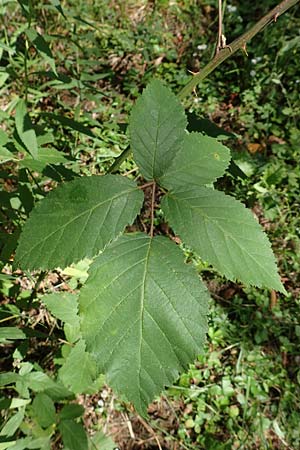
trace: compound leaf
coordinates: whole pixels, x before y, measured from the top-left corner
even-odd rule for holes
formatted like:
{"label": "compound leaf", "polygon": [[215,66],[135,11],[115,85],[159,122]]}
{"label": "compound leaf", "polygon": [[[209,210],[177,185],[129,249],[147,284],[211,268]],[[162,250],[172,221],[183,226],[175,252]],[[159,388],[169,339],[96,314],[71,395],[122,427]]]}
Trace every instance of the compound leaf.
{"label": "compound leaf", "polygon": [[108,242],[114,239],[124,230],[125,226],[132,223],[140,209],[143,201],[143,195],[134,182],[118,175],[107,175],[78,178],[60,186],[52,192],[34,208],[21,234],[16,254],[16,262],[28,270],[41,269],[51,269],[57,267],[63,268],[86,257],[92,257],[105,247]]}
{"label": "compound leaf", "polygon": [[202,258],[217,268],[217,270],[231,280],[239,280],[247,284],[251,284],[261,287],[272,288],[285,293],[278,274],[274,256],[267,237],[251,212],[244,207],[240,202],[222,192],[203,187],[195,189],[183,189],[169,194],[162,200],[162,208],[171,226],[184,242],[191,247]]}
{"label": "compound leaf", "polygon": [[202,186],[213,182],[219,177],[223,175],[230,161],[230,153],[229,149],[213,138],[199,133],[192,133],[186,135],[179,151],[178,151],[171,164],[159,181],[165,187],[169,189],[175,189],[183,185],[194,186]]}
{"label": "compound leaf", "polygon": [[153,238],[140,233],[123,236],[109,246],[95,261],[91,267],[89,279],[80,294],[79,303],[83,337],[87,345],[87,350],[91,352],[97,363],[99,370],[106,373],[109,383],[118,391],[124,394],[135,406],[140,413],[144,414],[148,404],[165,386],[173,383],[179,372],[185,368],[201,350],[206,332],[206,317],[209,295],[194,269],[183,262],[183,254],[176,244],[161,235]]}
{"label": "compound leaf", "polygon": [[182,106],[174,94],[158,80],[153,80],[146,88],[134,107],[130,116],[129,127],[134,158],[145,178],[148,179],[159,178],[164,173],[171,163],[176,153],[179,149],[185,135],[185,129],[187,124],[187,120]]}

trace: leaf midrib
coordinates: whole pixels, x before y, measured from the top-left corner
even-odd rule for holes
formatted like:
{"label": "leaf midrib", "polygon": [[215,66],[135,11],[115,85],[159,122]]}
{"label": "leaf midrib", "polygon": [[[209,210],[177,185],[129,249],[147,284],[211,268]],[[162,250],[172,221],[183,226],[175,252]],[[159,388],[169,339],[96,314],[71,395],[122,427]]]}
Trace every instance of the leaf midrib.
{"label": "leaf midrib", "polygon": [[[89,213],[89,217],[93,211],[106,203],[111,202],[111,203],[118,198],[124,195],[132,192],[136,190],[138,191],[137,187],[132,188],[132,189],[125,191],[98,203],[93,208],[89,208],[79,214],[71,219],[60,227],[56,229],[49,234],[38,242],[35,246],[31,246],[29,250],[23,253],[21,258],[20,259],[25,257],[32,252],[36,248],[46,241],[53,235],[59,231],[65,228],[73,222],[75,221],[82,216],[83,216],[87,213]],[[87,225],[86,223],[85,228]]]}
{"label": "leaf midrib", "polygon": [[[265,269],[265,267],[261,264],[259,260],[258,261],[233,237],[231,233],[225,232],[224,230],[219,224],[216,220],[212,219],[206,214],[202,213],[202,214],[198,211],[202,209],[200,208],[202,207],[196,206],[191,207],[191,205],[185,200],[187,199],[179,199],[179,203],[181,201],[186,204],[188,208],[191,208],[197,212],[202,218],[207,220],[213,224],[226,236],[227,236],[232,239],[232,240],[237,246],[241,251],[243,255],[245,254],[256,264],[258,264],[262,271],[263,272],[267,275],[267,280],[269,277],[269,271]],[[169,197],[173,198],[176,202],[176,200],[178,201],[174,195]],[[267,245],[266,241],[264,244]],[[217,256],[215,251],[214,254]],[[232,207],[234,208],[234,204]],[[253,241],[255,241],[254,238]],[[245,222],[240,222],[243,223]],[[222,271],[223,273],[223,268]]]}
{"label": "leaf midrib", "polygon": [[[141,286],[141,294],[140,317],[140,337],[139,348],[138,379],[139,387],[141,387],[142,383],[141,383],[142,355],[142,343],[144,339],[143,337],[144,331],[144,323],[145,303],[145,299],[146,281],[149,261],[151,245],[153,240],[152,236],[149,240],[149,243],[147,252],[145,258],[144,270],[143,275]],[[139,392],[139,396],[141,405],[143,402],[142,397],[141,399],[140,389]]]}

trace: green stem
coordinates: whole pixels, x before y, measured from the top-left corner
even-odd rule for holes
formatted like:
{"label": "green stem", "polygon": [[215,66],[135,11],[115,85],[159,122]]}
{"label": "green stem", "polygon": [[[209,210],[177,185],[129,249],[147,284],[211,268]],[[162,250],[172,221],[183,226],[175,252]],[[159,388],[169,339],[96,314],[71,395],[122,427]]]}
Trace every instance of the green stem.
{"label": "green stem", "polygon": [[[183,89],[179,92],[178,97],[181,101],[190,94],[191,94],[197,85],[203,80],[224,61],[235,53],[240,49],[246,51],[246,44],[257,34],[268,25],[273,22],[276,22],[278,17],[297,4],[300,0],[284,0],[274,8],[257,22],[251,29],[247,31],[241,36],[235,40],[229,45],[219,51],[211,61],[202,69],[196,74],[192,78]],[[128,157],[131,151],[128,146],[116,159],[108,171],[108,173],[112,173],[118,170],[123,161]]]}
{"label": "green stem", "polygon": [[28,57],[28,38],[26,37],[25,43],[24,62],[24,67],[25,83],[25,99],[26,107],[28,104],[28,88],[29,82],[28,67],[27,63]]}
{"label": "green stem", "polygon": [[[26,107],[28,104],[28,97],[29,77],[28,67],[29,47],[29,41],[27,35],[25,38],[25,45],[24,60],[24,64],[25,84],[25,99]],[[27,22],[27,29],[30,29],[31,25],[32,17],[32,0],[29,0],[28,5],[29,13],[28,11]]]}
{"label": "green stem", "polygon": [[246,44],[258,33],[268,25],[273,22],[276,22],[277,18],[299,2],[299,0],[284,0],[263,17],[249,30],[230,44],[218,52],[212,60],[190,80],[184,88],[179,92],[178,97],[181,100],[193,92],[196,86],[204,79],[224,61],[240,49],[246,50]]}
{"label": "green stem", "polygon": [[116,172],[122,163],[124,162],[131,152],[131,149],[129,145],[115,160],[113,164],[111,166],[108,171],[108,173],[112,173]]}

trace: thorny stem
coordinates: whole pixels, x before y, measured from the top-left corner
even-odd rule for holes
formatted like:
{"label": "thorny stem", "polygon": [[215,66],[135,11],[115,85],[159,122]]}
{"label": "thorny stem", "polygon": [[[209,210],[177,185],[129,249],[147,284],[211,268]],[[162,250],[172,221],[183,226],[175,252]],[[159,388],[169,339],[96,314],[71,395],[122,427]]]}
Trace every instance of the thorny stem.
{"label": "thorny stem", "polygon": [[[195,87],[202,81],[224,61],[240,49],[246,51],[246,43],[252,39],[255,35],[272,22],[276,22],[278,17],[297,4],[300,0],[284,0],[280,3],[267,14],[258,21],[253,27],[231,43],[231,44],[220,50],[208,64],[196,74],[193,77],[179,93],[178,98],[182,100],[194,91]],[[128,157],[131,152],[129,145],[116,159],[108,171],[108,173],[116,172],[124,160]]]}
{"label": "thorny stem", "polygon": [[151,205],[151,222],[150,231],[150,235],[151,239],[153,237],[154,225],[154,214],[155,202],[155,198],[156,184],[153,180],[152,192]]}
{"label": "thorny stem", "polygon": [[284,13],[293,6],[297,4],[300,0],[284,0],[274,8],[257,22],[253,27],[227,46],[219,51],[211,61],[201,70],[196,74],[193,77],[183,89],[179,92],[178,97],[181,100],[193,92],[196,86],[223,62],[240,49],[245,50],[246,48],[246,43],[251,40],[254,36],[272,22],[276,22],[278,17]]}

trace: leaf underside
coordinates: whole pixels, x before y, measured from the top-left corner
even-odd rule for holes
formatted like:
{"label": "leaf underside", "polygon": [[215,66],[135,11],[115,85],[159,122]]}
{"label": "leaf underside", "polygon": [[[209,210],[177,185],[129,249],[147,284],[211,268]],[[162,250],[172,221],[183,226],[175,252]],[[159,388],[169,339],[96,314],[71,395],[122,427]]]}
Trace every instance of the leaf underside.
{"label": "leaf underside", "polygon": [[93,257],[109,242],[117,237],[124,229],[126,225],[131,224],[140,210],[143,200],[143,195],[134,182],[118,175],[105,175],[79,178],[60,186],[49,195],[35,207],[25,225],[19,241],[15,260],[22,268],[30,270],[39,269],[52,269],[58,267],[63,268],[86,257]]}
{"label": "leaf underside", "polygon": [[274,256],[272,252],[270,242],[251,212],[244,207],[240,202],[222,192],[203,187],[194,189],[183,188],[174,193],[170,193],[162,200],[162,207],[167,219],[174,230],[186,244],[190,246],[201,258],[216,267],[219,272],[231,280],[239,280],[247,284],[274,289],[286,293],[278,275]]}
{"label": "leaf underside", "polygon": [[184,138],[186,131],[187,121],[183,107],[171,90],[166,87],[158,80],[153,80],[147,87],[136,103],[132,111],[129,122],[129,128],[134,158],[141,171],[145,178],[149,180],[159,178],[169,167]]}
{"label": "leaf underside", "polygon": [[223,175],[230,162],[230,150],[215,139],[204,135],[200,133],[192,133],[186,135],[180,149],[175,156],[171,164],[159,181],[160,184],[168,189],[176,189],[182,186],[202,186],[213,182],[218,178]]}
{"label": "leaf underside", "polygon": [[169,239],[161,236],[153,238],[140,233],[123,236],[106,248],[102,254],[97,257],[90,270],[90,275],[80,294],[79,305],[83,337],[87,345],[87,350],[91,352],[97,363],[99,371],[105,372],[111,386],[126,396],[141,414],[145,413],[147,406],[164,387],[173,383],[179,373],[201,351],[207,329],[206,322],[207,307],[209,296],[205,287],[192,267],[185,264],[181,250]]}

